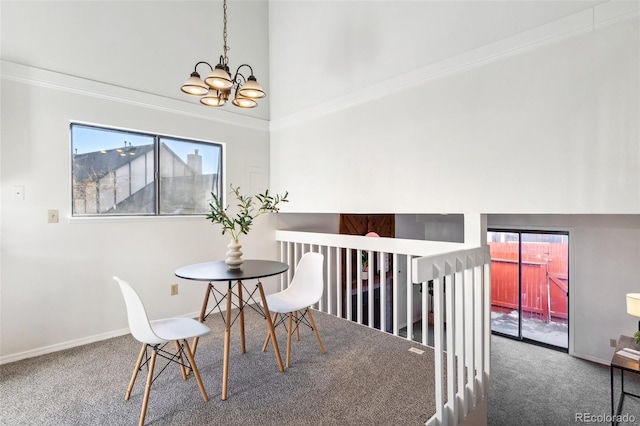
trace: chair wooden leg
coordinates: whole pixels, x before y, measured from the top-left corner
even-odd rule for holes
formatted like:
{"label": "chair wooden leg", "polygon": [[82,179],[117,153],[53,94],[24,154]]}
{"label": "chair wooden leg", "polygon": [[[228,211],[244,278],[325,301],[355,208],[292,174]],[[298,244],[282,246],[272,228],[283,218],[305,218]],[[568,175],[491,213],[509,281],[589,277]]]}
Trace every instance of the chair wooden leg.
{"label": "chair wooden leg", "polygon": [[326,352],[321,339],[316,325],[311,312],[312,310],[309,308],[307,308],[307,311],[309,319],[314,331],[320,347],[322,353]]}
{"label": "chair wooden leg", "polygon": [[139,424],[139,426],[143,426],[145,421],[146,414],[150,392],[153,380],[153,374],[157,355],[157,351],[154,349],[152,352],[151,358],[149,364],[149,369],[145,389]]}
{"label": "chair wooden leg", "polygon": [[[270,340],[271,336],[268,332],[261,350],[263,352],[265,352],[268,344]],[[272,322],[275,323],[277,319],[278,313],[274,313],[273,319]]]}
{"label": "chair wooden leg", "polygon": [[206,403],[209,399],[207,393],[202,382],[200,374],[195,362],[193,355],[189,347],[187,340],[185,338],[184,343],[184,351],[188,359],[196,380],[202,396]]}
{"label": "chair wooden leg", "polygon": [[[213,286],[211,283],[208,283],[202,305],[201,310],[199,317],[199,322],[204,322],[209,299]],[[192,344],[191,349],[192,347],[192,352],[195,356],[199,340],[199,337],[195,337]],[[191,372],[190,368],[186,368],[186,375],[188,376]]]}
{"label": "chair wooden leg", "polygon": [[296,340],[299,341],[300,341],[299,325],[298,320],[298,312],[297,310],[294,314],[296,321]]}
{"label": "chair wooden leg", "polygon": [[130,396],[136,380],[138,372],[142,363],[142,360],[145,355],[147,346],[146,344],[143,344],[132,375],[127,391],[125,396],[125,400],[129,400]]}
{"label": "chair wooden leg", "polygon": [[291,348],[291,344],[293,331],[292,327],[293,321],[293,316],[294,314],[290,312],[288,315],[288,337],[287,342],[286,363],[286,367],[289,368],[290,362]]}
{"label": "chair wooden leg", "polygon": [[180,366],[181,373],[184,381],[185,380],[187,379],[187,372],[185,366],[184,360],[182,356],[182,352],[180,347],[180,343],[178,341],[174,341],[175,345],[177,351],[178,359]]}

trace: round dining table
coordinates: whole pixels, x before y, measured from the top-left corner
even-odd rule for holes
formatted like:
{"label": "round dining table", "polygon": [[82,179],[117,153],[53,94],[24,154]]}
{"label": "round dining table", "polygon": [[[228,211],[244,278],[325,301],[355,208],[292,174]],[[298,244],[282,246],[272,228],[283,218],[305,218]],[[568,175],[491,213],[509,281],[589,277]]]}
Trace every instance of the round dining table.
{"label": "round dining table", "polygon": [[[287,271],[290,267],[285,263],[277,261],[246,259],[238,269],[230,269],[224,261],[214,261],[191,264],[175,269],[175,275],[180,278],[197,281],[208,282],[199,318],[201,322],[205,321],[208,315],[217,309],[222,316],[225,325],[223,370],[222,399],[226,401],[228,393],[229,351],[231,327],[236,319],[232,320],[232,307],[235,306],[238,310],[235,318],[239,320],[242,353],[246,352],[244,325],[244,309],[248,306],[260,313],[266,319],[268,335],[272,338],[274,351],[279,370],[284,371],[273,323],[267,304],[261,279],[281,274]],[[228,282],[226,292],[216,289],[213,282]],[[246,286],[245,281],[257,279],[255,286],[252,290]],[[207,313],[210,296],[214,296],[215,304]],[[192,347],[193,353],[195,354],[199,338],[195,338]],[[255,300],[254,295],[258,291],[261,304]],[[223,313],[220,304],[226,302],[225,312]],[[235,295],[237,303],[233,301]]]}

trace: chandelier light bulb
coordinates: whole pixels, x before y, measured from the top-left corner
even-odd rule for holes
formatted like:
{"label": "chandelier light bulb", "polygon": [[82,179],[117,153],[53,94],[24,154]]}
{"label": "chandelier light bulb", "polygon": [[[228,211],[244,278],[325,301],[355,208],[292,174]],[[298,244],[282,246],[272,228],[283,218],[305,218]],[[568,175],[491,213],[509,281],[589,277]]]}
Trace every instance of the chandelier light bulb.
{"label": "chandelier light bulb", "polygon": [[237,95],[236,96],[232,102],[235,106],[242,108],[253,108],[257,106],[257,102],[255,100]]}

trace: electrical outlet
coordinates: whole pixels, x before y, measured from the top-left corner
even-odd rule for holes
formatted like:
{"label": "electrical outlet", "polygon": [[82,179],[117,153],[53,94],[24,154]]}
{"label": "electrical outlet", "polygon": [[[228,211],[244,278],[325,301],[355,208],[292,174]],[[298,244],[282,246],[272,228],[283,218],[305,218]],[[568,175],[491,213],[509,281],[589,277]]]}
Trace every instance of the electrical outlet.
{"label": "electrical outlet", "polygon": [[56,208],[55,210],[48,210],[48,223],[58,223],[59,221],[59,212]]}
{"label": "electrical outlet", "polygon": [[171,287],[170,294],[173,296],[178,294],[178,285],[176,282],[175,284],[171,284]]}
{"label": "electrical outlet", "polygon": [[617,348],[617,340],[615,339],[610,339],[610,346],[615,348],[616,346]]}

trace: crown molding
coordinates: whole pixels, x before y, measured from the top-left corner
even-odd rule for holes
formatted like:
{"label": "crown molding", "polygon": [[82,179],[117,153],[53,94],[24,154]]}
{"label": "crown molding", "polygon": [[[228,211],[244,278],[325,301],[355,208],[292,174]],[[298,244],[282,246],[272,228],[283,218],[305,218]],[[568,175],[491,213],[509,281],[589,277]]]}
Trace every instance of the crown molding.
{"label": "crown molding", "polygon": [[209,108],[204,108],[200,105],[109,84],[11,62],[0,59],[0,77],[5,80],[23,83],[35,86],[42,87],[108,100],[200,119],[244,127],[262,131],[269,131],[269,124],[268,120],[249,117],[223,110],[213,110]]}
{"label": "crown molding", "polygon": [[640,16],[640,1],[610,1],[558,20],[480,47],[375,84],[303,110],[270,121],[270,130],[272,131],[294,126],[307,121],[377,99],[431,81],[488,64],[547,45],[556,43],[569,38]]}
{"label": "crown molding", "polygon": [[640,2],[620,0],[607,2],[561,19],[415,70],[317,105],[270,121],[246,116],[223,110],[204,109],[199,105],[157,95],[11,62],[0,59],[0,77],[4,79],[104,99],[211,121],[264,131],[271,131],[294,126],[307,121],[364,103],[419,85],[480,66],[614,24],[640,16]]}

